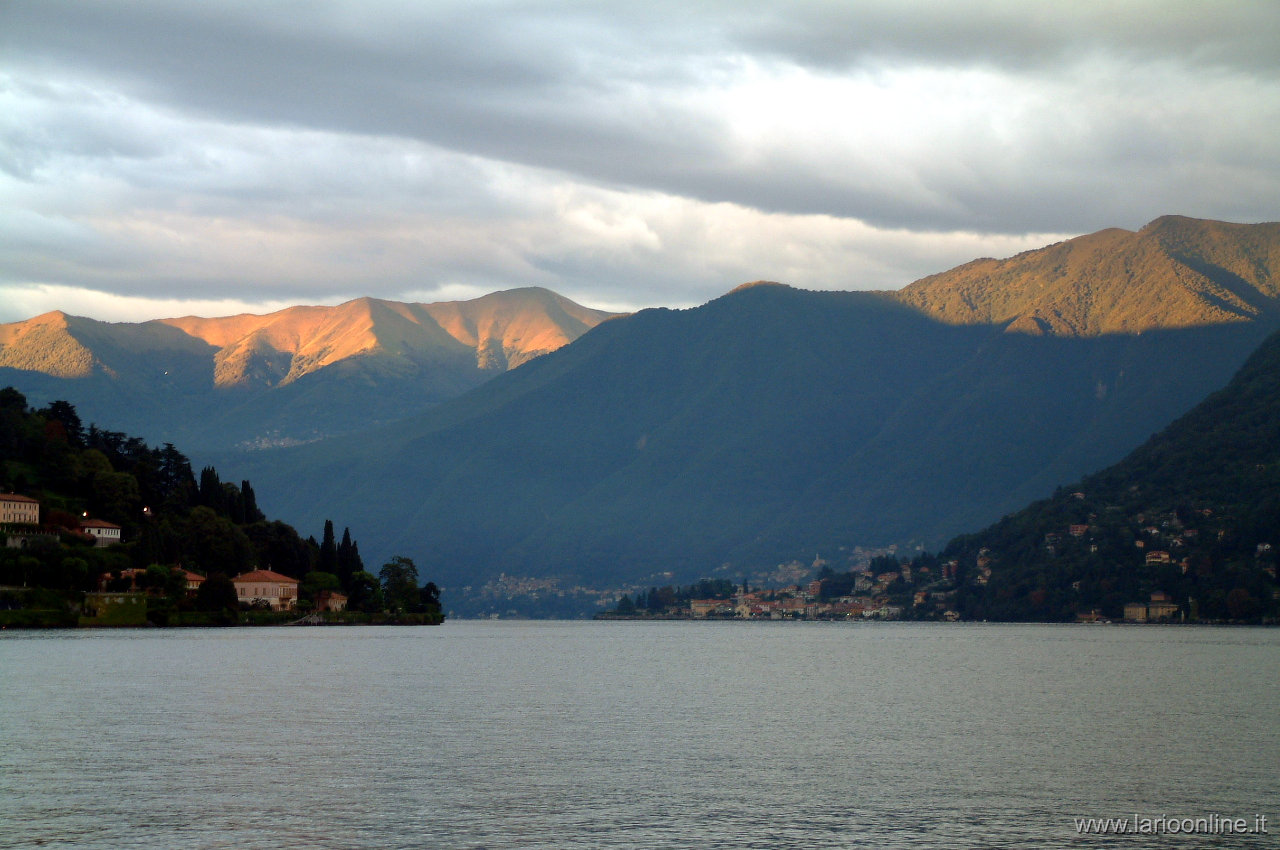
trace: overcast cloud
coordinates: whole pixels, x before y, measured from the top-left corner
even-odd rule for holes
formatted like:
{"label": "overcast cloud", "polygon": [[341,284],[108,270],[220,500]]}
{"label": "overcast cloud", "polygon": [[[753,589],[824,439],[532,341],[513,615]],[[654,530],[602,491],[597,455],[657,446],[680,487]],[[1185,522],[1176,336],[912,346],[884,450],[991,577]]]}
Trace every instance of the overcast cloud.
{"label": "overcast cloud", "polygon": [[1133,229],[1167,213],[1250,222],[1280,219],[1280,4],[1272,2],[869,2],[725,3],[360,2],[0,1],[0,322],[55,309],[116,320],[276,309],[289,303],[333,303],[363,295],[432,302],[525,285],[547,286],[590,306],[618,309],[699,304],[748,279],[777,279],[805,288],[887,289],[979,256],[1002,256],[1113,225]]}

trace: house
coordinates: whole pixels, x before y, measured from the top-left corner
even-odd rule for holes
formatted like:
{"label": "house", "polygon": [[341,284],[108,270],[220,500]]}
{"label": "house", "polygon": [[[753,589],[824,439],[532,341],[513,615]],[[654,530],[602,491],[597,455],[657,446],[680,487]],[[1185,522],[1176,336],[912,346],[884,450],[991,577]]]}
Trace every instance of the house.
{"label": "house", "polygon": [[696,618],[706,617],[715,611],[722,601],[713,599],[695,600],[690,599],[690,607],[691,615]]}
{"label": "house", "polygon": [[[113,572],[104,572],[99,577],[98,586],[99,592],[130,592],[137,591],[140,585],[145,588],[148,584],[145,580],[148,570],[141,568],[127,568]],[[182,576],[185,583],[185,594],[189,597],[194,597],[205,580],[205,576],[179,567],[172,567],[171,572]],[[149,593],[158,594],[164,593],[166,589],[154,586],[147,588]]]}
{"label": "house", "polygon": [[1124,605],[1124,620],[1134,622],[1146,622],[1148,613],[1146,604],[1139,602],[1131,602]]}
{"label": "house", "polygon": [[335,611],[334,612],[346,610],[348,600],[347,596],[336,591],[325,590],[317,592],[315,600],[315,610],[318,612]]}
{"label": "house", "polygon": [[181,568],[174,568],[182,573],[186,583],[186,591],[188,596],[195,596],[206,579],[206,577],[188,570]]}
{"label": "house", "polygon": [[232,580],[239,601],[244,604],[267,603],[272,610],[286,610],[294,608],[297,602],[299,581],[273,571],[260,569],[237,575]]}
{"label": "house", "polygon": [[1071,524],[1068,528],[1068,533],[1073,537],[1079,538],[1088,533],[1089,526],[1086,524]]}
{"label": "house", "polygon": [[1161,591],[1152,592],[1147,609],[1147,616],[1149,620],[1157,620],[1171,617],[1177,614],[1179,607],[1168,594]]}
{"label": "house", "polygon": [[99,592],[132,592],[137,590],[139,577],[145,576],[146,570],[142,568],[127,568],[114,572],[104,572],[99,576],[98,587]]}
{"label": "house", "polygon": [[95,538],[95,547],[104,547],[122,542],[122,535],[120,526],[101,520],[91,518],[81,521],[80,530]]}
{"label": "house", "polygon": [[36,499],[12,493],[0,494],[0,524],[38,525],[40,505]]}
{"label": "house", "polygon": [[1171,556],[1168,551],[1154,550],[1146,553],[1145,560],[1146,564],[1167,564],[1171,563]]}

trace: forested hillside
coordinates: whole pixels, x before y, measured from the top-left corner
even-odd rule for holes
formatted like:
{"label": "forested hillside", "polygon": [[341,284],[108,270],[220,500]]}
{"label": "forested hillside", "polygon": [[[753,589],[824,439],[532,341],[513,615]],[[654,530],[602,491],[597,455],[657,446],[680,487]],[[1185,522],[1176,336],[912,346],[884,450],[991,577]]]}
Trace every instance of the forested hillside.
{"label": "forested hillside", "polygon": [[1280,334],[1266,340],[1229,383],[1118,463],[1084,479],[978,533],[957,538],[943,552],[940,559],[956,561],[962,590],[958,609],[970,617],[1009,620],[1066,620],[1092,610],[1114,620],[1124,616],[1126,603],[1148,604],[1155,593],[1175,608],[1154,619],[1255,621],[1280,618],[1280,586],[1276,583],[1277,552],[1280,548]]}
{"label": "forested hillside", "polygon": [[[150,622],[235,622],[241,607],[230,578],[259,568],[301,581],[300,611],[322,591],[345,593],[352,611],[381,611],[392,603],[410,611],[423,603],[412,563],[393,562],[378,578],[366,571],[357,546],[347,531],[336,541],[333,523],[326,521],[321,542],[301,536],[292,526],[265,518],[250,482],[223,482],[214,467],[204,467],[197,478],[187,457],[170,443],[158,448],[123,433],[84,426],[75,408],[62,400],[35,411],[18,390],[0,389],[0,491],[39,503],[38,521],[0,524],[0,534],[9,544],[0,549],[0,616],[0,623],[74,625],[81,596],[92,590],[138,590],[148,593],[147,617]],[[121,542],[103,547],[87,529],[93,526],[117,529]],[[198,593],[188,593],[188,572],[202,578]],[[387,598],[388,576],[406,599]],[[33,619],[15,608],[44,612]],[[199,611],[211,617],[182,617]]]}

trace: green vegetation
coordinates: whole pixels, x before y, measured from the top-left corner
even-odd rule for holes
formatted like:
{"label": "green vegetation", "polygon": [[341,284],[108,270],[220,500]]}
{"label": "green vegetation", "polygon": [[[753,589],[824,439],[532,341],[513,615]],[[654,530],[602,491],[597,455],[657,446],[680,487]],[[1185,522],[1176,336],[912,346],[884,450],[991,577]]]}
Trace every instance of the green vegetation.
{"label": "green vegetation", "polygon": [[701,579],[696,583],[685,586],[672,586],[652,587],[637,594],[634,600],[628,595],[623,595],[611,613],[617,616],[628,617],[658,617],[666,615],[674,609],[687,608],[691,600],[730,600],[741,587],[726,579]]}
{"label": "green vegetation", "polygon": [[[439,590],[432,582],[419,589],[417,569],[408,559],[396,558],[380,581],[366,572],[356,543],[345,529],[340,544],[334,543],[333,522],[326,522],[323,545],[262,514],[250,482],[223,482],[213,467],[204,468],[197,479],[188,460],[171,443],[157,449],[125,434],[84,426],[72,404],[57,400],[41,410],[29,410],[24,395],[11,388],[0,389],[0,493],[16,493],[39,501],[39,523],[0,525],[0,535],[7,543],[0,551],[0,627],[155,625],[210,625],[291,621],[341,593],[351,612],[324,611],[326,622],[440,622]],[[296,608],[283,611],[246,610],[231,578],[260,568],[300,582]],[[123,542],[103,547],[81,525],[90,518],[118,526]]]}
{"label": "green vegetation", "polygon": [[1280,534],[1280,335],[1273,336],[1257,350],[1227,387],[1214,394],[1120,462],[1010,516],[982,532],[957,538],[939,556],[956,564],[961,592],[957,607],[968,617],[1009,620],[1068,620],[1093,611],[1112,620],[1122,618],[1127,603],[1146,603],[1153,593],[1167,595],[1176,609],[1161,618],[1192,621],[1275,622],[1280,620],[1280,589],[1276,576]]}

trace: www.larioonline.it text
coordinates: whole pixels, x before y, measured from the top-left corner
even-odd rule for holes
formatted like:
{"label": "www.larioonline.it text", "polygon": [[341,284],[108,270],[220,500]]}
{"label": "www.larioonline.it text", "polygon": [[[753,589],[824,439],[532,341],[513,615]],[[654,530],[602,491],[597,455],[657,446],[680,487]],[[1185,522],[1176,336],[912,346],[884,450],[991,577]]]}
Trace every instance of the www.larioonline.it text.
{"label": "www.larioonline.it text", "polygon": [[1225,816],[1214,814],[1196,817],[1180,817],[1163,815],[1151,817],[1134,814],[1128,817],[1110,818],[1072,818],[1077,834],[1134,834],[1138,835],[1205,834],[1212,835],[1245,834],[1268,835],[1266,815],[1256,814],[1250,818]]}

